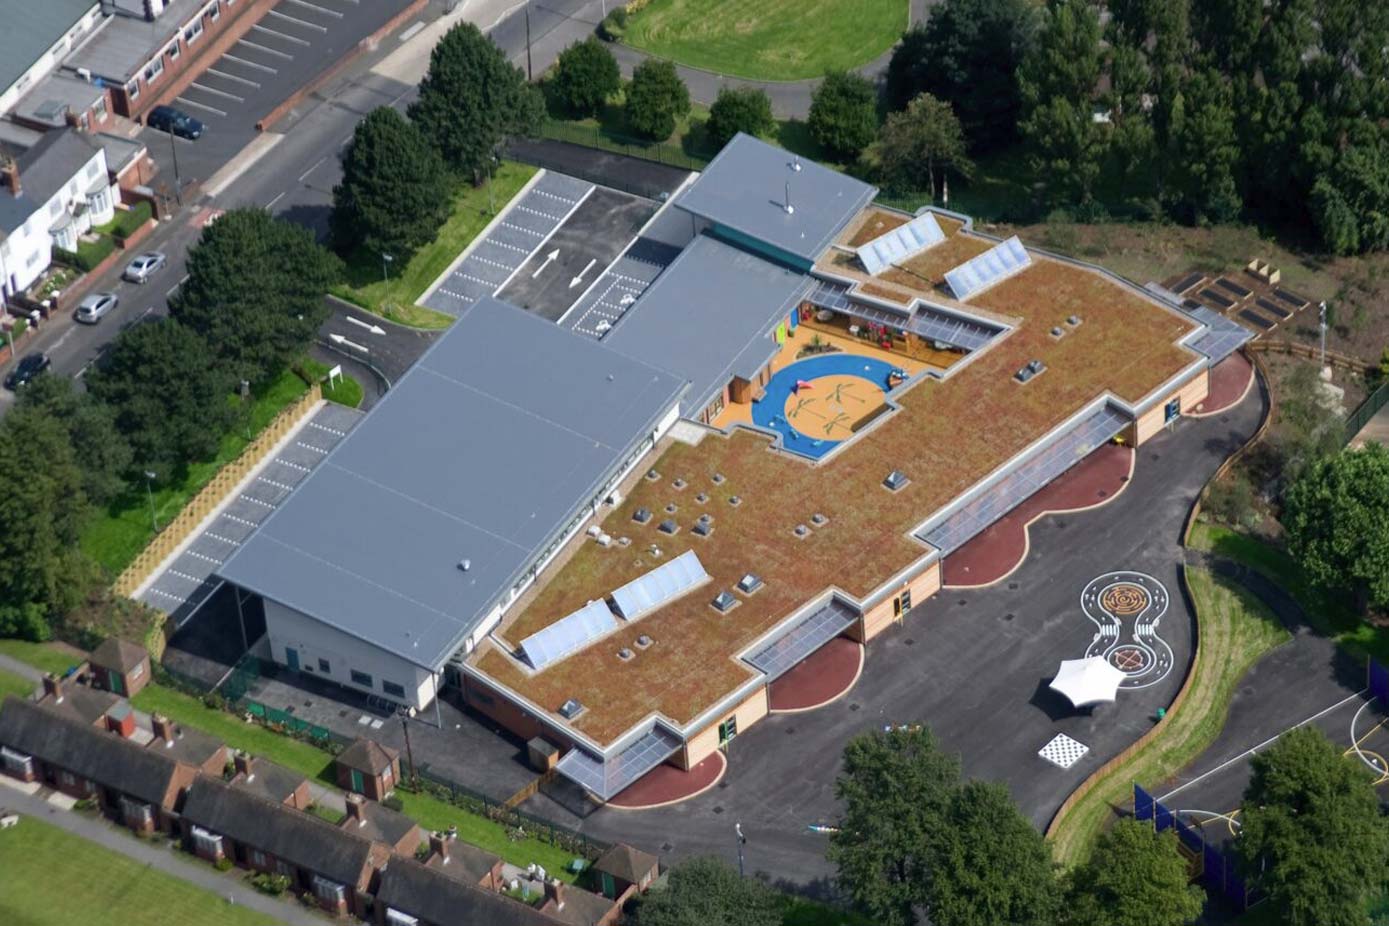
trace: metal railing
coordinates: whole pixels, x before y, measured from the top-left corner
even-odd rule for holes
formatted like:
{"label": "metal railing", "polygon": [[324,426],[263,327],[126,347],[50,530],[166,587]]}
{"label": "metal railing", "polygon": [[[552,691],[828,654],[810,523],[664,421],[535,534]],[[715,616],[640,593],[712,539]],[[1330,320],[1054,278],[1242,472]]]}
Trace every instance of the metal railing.
{"label": "metal railing", "polygon": [[1385,382],[1366,398],[1348,417],[1345,423],[1345,430],[1344,443],[1349,444],[1376,413],[1389,403],[1389,382]]}
{"label": "metal railing", "polygon": [[587,126],[550,119],[544,122],[540,131],[540,137],[607,151],[692,171],[703,170],[717,152],[709,151],[690,152],[678,146],[615,134],[596,126]]}

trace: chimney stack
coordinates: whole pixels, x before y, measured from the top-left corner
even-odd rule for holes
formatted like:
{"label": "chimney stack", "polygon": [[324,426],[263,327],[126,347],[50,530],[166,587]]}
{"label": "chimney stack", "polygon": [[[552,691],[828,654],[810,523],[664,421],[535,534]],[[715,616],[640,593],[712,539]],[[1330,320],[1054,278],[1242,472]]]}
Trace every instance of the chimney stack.
{"label": "chimney stack", "polygon": [[363,809],[365,801],[362,795],[354,793],[349,793],[345,795],[347,820],[355,821],[358,827],[365,825],[366,821],[363,815]]}
{"label": "chimney stack", "polygon": [[158,739],[162,740],[166,748],[171,747],[176,739],[173,723],[162,714],[154,713],[151,717],[151,725],[154,736]]}
{"label": "chimney stack", "polygon": [[121,721],[109,714],[104,716],[105,724],[107,731],[123,737],[125,736]]}
{"label": "chimney stack", "polygon": [[52,698],[55,703],[61,703],[63,699],[63,686],[61,681],[54,673],[46,673],[43,678],[42,682],[45,695]]}
{"label": "chimney stack", "polygon": [[236,774],[245,776],[246,781],[251,781],[254,777],[251,766],[252,758],[249,754],[239,751],[234,754],[233,761]]}
{"label": "chimney stack", "polygon": [[447,864],[449,860],[449,848],[448,844],[451,840],[443,832],[433,831],[430,835],[429,843],[432,854],[439,856],[441,864]]}
{"label": "chimney stack", "polygon": [[564,908],[564,883],[556,877],[552,877],[546,881],[544,886],[546,899],[554,902],[556,910]]}
{"label": "chimney stack", "polygon": [[14,157],[4,152],[0,152],[0,174],[3,178],[12,195],[17,198],[21,195],[22,188],[18,163]]}

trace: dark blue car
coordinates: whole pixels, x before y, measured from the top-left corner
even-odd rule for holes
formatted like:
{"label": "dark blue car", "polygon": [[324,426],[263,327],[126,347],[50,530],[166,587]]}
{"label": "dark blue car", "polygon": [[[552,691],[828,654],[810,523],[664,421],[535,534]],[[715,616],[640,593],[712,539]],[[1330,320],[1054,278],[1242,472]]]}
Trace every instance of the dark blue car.
{"label": "dark blue car", "polygon": [[161,105],[153,108],[146,118],[146,124],[151,128],[170,133],[189,140],[196,140],[203,134],[205,127],[199,120],[173,107]]}

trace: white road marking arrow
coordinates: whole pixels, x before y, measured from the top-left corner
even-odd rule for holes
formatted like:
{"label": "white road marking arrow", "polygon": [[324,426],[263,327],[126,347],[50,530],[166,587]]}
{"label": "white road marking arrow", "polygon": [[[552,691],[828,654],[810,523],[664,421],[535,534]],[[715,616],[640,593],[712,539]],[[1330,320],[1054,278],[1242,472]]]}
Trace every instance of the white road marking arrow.
{"label": "white road marking arrow", "polygon": [[330,340],[339,345],[349,347],[365,353],[370,353],[369,348],[365,346],[352,341],[339,334],[329,334]]}
{"label": "white road marking arrow", "polygon": [[351,316],[344,316],[345,320],[349,322],[365,329],[375,335],[383,335],[386,333],[384,329],[377,325],[366,322]]}
{"label": "white road marking arrow", "polygon": [[548,254],[540,267],[532,273],[532,278],[535,278],[548,267],[550,263],[557,259],[560,253],[558,249],[554,249]]}
{"label": "white road marking arrow", "polygon": [[568,288],[572,288],[581,283],[588,270],[592,268],[596,262],[596,258],[592,258],[581,272],[576,276],[572,278]]}

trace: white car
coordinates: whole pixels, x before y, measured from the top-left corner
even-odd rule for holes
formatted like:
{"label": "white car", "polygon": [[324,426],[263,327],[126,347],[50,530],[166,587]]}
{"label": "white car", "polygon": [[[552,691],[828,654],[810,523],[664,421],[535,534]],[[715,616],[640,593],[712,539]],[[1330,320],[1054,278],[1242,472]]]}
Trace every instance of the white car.
{"label": "white car", "polygon": [[110,292],[102,292],[88,295],[79,303],[75,315],[76,321],[88,324],[95,324],[105,315],[117,307],[119,303],[119,298],[117,294]]}
{"label": "white car", "polygon": [[139,255],[128,264],[122,275],[126,281],[143,284],[155,273],[165,267],[168,258],[161,252],[148,252]]}

